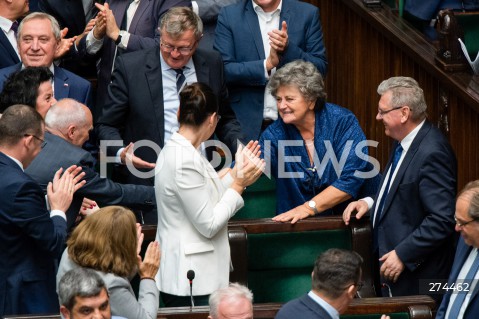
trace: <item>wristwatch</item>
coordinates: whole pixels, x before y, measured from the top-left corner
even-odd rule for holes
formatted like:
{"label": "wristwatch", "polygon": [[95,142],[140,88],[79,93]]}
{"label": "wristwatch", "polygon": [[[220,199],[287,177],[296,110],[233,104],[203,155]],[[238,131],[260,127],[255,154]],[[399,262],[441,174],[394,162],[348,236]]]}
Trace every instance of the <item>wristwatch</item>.
{"label": "wristwatch", "polygon": [[311,199],[308,203],[308,207],[313,211],[313,216],[319,214],[319,212],[316,207],[316,202],[312,200]]}
{"label": "wristwatch", "polygon": [[115,41],[114,40],[115,45],[119,45],[121,41],[122,37],[120,33]]}

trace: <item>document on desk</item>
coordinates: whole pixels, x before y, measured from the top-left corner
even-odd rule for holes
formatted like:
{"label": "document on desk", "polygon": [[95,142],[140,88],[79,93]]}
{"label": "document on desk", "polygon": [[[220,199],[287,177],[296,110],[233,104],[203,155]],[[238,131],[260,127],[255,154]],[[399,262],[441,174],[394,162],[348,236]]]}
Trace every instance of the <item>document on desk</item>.
{"label": "document on desk", "polygon": [[464,54],[467,60],[471,66],[475,75],[479,75],[479,51],[474,61],[472,61],[467,49],[466,46],[463,41],[459,38],[459,41]]}

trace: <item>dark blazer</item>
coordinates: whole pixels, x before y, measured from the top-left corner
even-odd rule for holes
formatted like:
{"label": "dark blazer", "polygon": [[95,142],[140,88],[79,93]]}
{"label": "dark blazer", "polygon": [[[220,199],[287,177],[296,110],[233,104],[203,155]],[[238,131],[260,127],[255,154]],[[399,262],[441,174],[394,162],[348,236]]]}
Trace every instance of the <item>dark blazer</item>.
{"label": "dark blazer", "polygon": [[[130,34],[126,52],[131,52],[153,47],[158,47],[160,35],[158,31],[161,16],[172,7],[184,6],[191,7],[191,0],[142,0],[139,4],[128,30]],[[116,44],[109,38],[105,36],[99,56],[101,60],[99,67],[98,83],[96,104],[97,108],[101,108],[105,101],[107,94],[107,88],[110,82],[115,55]],[[125,16],[126,10],[130,3],[130,0],[107,0],[115,17],[116,23],[120,27]],[[84,37],[80,43],[79,48],[79,55],[86,55],[86,37]]]}
{"label": "dark blazer", "polygon": [[[453,266],[448,280],[448,287],[450,287],[458,278],[459,273],[462,267],[470,253],[473,247],[466,244],[461,236],[459,240]],[[464,314],[463,319],[474,319],[479,318],[479,286],[476,286],[473,292],[469,303]],[[436,319],[445,319],[446,312],[448,307],[451,295],[453,292],[453,290],[447,290],[439,307],[436,315]]]}
{"label": "dark blazer", "polygon": [[19,57],[18,56],[7,37],[6,36],[3,31],[1,32],[0,33],[0,69],[14,65],[19,63],[20,61]]}
{"label": "dark blazer", "polygon": [[[118,58],[108,91],[109,95],[97,124],[97,130],[100,140],[123,140],[123,145],[142,140],[149,140],[162,148],[164,144],[164,113],[161,64],[159,46],[147,50],[135,52],[123,55]],[[228,102],[228,95],[223,74],[223,64],[220,55],[216,52],[197,49],[193,56],[193,60],[198,81],[208,84],[220,99],[220,108],[219,112],[222,117],[216,128],[215,135],[234,152],[236,148],[236,141],[240,136],[240,126]],[[135,154],[146,161],[155,163],[158,156],[155,150],[150,147],[141,147],[136,150]],[[127,182],[138,184],[153,185],[153,177],[147,180],[137,178],[128,173]],[[113,157],[121,147],[108,147],[108,154]]]}
{"label": "dark blazer", "polygon": [[55,288],[55,259],[60,257],[65,244],[66,232],[66,222],[61,216],[55,216],[51,218],[46,208],[44,193],[38,184],[21,170],[19,166],[10,158],[0,152],[0,175],[2,181],[0,185],[0,316],[8,314],[23,314],[58,313],[59,306]]}
{"label": "dark blazer", "polygon": [[[54,95],[57,100],[65,98],[71,98],[88,106],[91,106],[91,84],[86,80],[76,75],[69,71],[54,65]],[[21,71],[22,63],[17,64],[6,68],[0,69],[0,91],[3,90],[3,85],[12,72]]]}
{"label": "dark blazer", "polygon": [[82,1],[74,0],[38,0],[38,11],[44,12],[54,16],[57,20],[61,28],[68,27],[68,32],[66,36],[68,38],[82,34],[86,26],[85,15],[83,7]]}
{"label": "dark blazer", "polygon": [[[253,8],[252,1],[244,1],[223,8],[219,15],[215,35],[214,48],[221,53],[225,66],[225,73],[230,95],[231,104],[246,136],[247,140],[255,140],[259,138],[263,118],[264,102],[264,93],[267,82],[264,69],[265,53],[258,18]],[[283,0],[279,28],[281,28],[281,21],[287,21],[289,45],[282,55],[278,69],[289,62],[299,59],[305,60],[313,63],[324,76],[327,70],[326,51],[323,42],[323,37],[318,8],[310,4],[294,0]]]}
{"label": "dark blazer", "polygon": [[274,319],[289,319],[293,318],[310,319],[333,319],[327,312],[324,308],[323,308],[310,297],[306,294],[301,297],[293,300],[287,303],[280,309]]}
{"label": "dark blazer", "polygon": [[[399,168],[389,191],[380,220],[375,225],[378,229],[378,235],[379,257],[395,249],[398,256],[405,265],[405,269],[396,283],[385,281],[390,287],[393,296],[410,295],[419,294],[420,279],[447,279],[452,264],[455,245],[454,219],[457,172],[457,162],[449,143],[442,133],[427,120],[417,134]],[[441,295],[432,295],[433,298],[440,299]],[[386,173],[391,163],[389,162],[385,170]],[[384,183],[385,173],[380,184]],[[376,209],[373,205],[372,212]]]}
{"label": "dark blazer", "polygon": [[95,170],[95,161],[91,154],[84,150],[55,135],[46,132],[45,137],[46,145],[27,168],[25,172],[38,182],[43,190],[46,191],[47,184],[52,180],[56,171],[61,167],[66,168],[72,165],[82,166],[82,172],[85,172],[85,176],[86,184],[75,193],[71,206],[66,213],[67,215],[68,229],[71,229],[74,224],[82,203],[83,198],[86,197],[96,201],[100,207],[108,205],[121,205],[153,209],[155,202],[154,187],[116,183],[107,178],[102,178]]}

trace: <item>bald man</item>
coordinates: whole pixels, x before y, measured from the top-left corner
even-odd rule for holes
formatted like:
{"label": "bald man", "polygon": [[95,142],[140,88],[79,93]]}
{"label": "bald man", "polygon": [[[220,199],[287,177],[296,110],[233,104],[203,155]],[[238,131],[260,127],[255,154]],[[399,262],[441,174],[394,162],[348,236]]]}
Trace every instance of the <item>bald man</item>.
{"label": "bald man", "polygon": [[68,230],[73,226],[80,211],[83,198],[87,198],[96,201],[99,206],[114,205],[121,205],[146,210],[154,208],[155,202],[154,190],[152,186],[145,186],[115,183],[106,178],[102,178],[94,169],[95,159],[80,146],[88,139],[89,133],[93,128],[91,111],[86,106],[72,99],[62,99],[50,108],[45,117],[46,130],[45,137],[46,145],[25,172],[46,189],[47,182],[52,179],[54,172],[61,167],[68,167],[73,164],[80,165],[85,173],[86,183],[82,189],[75,194],[72,204],[66,214]]}

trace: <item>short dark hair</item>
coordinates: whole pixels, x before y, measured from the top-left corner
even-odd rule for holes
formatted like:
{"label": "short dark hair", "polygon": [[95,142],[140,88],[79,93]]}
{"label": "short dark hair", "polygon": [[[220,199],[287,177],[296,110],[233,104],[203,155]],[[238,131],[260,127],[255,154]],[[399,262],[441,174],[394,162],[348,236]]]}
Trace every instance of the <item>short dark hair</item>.
{"label": "short dark hair", "polygon": [[94,270],[80,267],[67,271],[62,277],[58,285],[58,292],[60,304],[66,307],[71,312],[75,304],[75,297],[94,297],[99,295],[104,288],[108,295],[107,289],[103,280]]}
{"label": "short dark hair", "polygon": [[203,83],[194,83],[187,86],[180,92],[179,98],[180,100],[179,115],[178,120],[180,125],[183,124],[195,126],[200,126],[206,119],[210,115],[218,111],[218,99],[217,97],[209,86]]}
{"label": "short dark hair", "polygon": [[353,284],[358,284],[361,279],[361,265],[363,261],[361,256],[357,252],[342,249],[332,248],[319,255],[315,262],[312,279],[312,286],[313,290],[320,291],[329,297],[334,299],[339,297],[343,292],[346,289]]}
{"label": "short dark hair", "polygon": [[42,116],[37,111],[31,107],[26,105],[12,105],[5,110],[0,118],[0,145],[5,146],[10,146],[14,145],[27,134],[38,136],[42,136],[44,123]]}
{"label": "short dark hair", "polygon": [[38,89],[41,84],[47,81],[51,81],[53,78],[52,72],[46,67],[29,67],[11,74],[5,82],[4,85],[3,90],[0,94],[0,114],[8,107],[15,104],[23,104],[35,108],[36,106],[36,100],[38,96]]}

